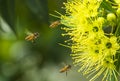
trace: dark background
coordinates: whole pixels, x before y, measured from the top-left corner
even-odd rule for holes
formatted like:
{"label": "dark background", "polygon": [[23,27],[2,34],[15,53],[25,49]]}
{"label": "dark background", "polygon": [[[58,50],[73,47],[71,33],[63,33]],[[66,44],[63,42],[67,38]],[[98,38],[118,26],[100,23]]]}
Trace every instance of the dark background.
{"label": "dark background", "polygon": [[[65,32],[60,28],[63,26],[59,26],[56,28],[52,28],[54,29],[49,28],[50,23],[54,21],[59,20],[58,18],[51,16],[48,14],[53,14],[59,16],[59,14],[55,13],[55,10],[63,14],[66,12],[60,7],[64,7],[63,2],[66,2],[66,0],[0,0],[0,81],[85,81],[85,77],[81,77],[81,73],[77,73],[77,67],[74,67],[72,64],[72,60],[70,56],[70,49],[60,45],[57,43],[61,43],[64,44],[64,40],[66,40],[66,38],[61,36],[62,32],[63,34]],[[25,40],[26,34],[26,33],[31,32],[39,32],[40,34],[39,38],[35,40],[35,43],[30,42]],[[69,64],[73,66],[72,67],[72,69],[68,72],[67,77],[65,73],[59,73],[59,71],[65,64]]]}

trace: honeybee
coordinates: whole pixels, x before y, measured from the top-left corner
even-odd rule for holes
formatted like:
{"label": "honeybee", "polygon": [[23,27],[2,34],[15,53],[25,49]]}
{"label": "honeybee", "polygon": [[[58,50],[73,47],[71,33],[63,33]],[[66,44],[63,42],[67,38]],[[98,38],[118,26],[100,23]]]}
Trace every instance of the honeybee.
{"label": "honeybee", "polygon": [[35,39],[39,37],[39,33],[37,32],[33,33],[30,33],[27,37],[26,35],[25,40],[34,42]]}
{"label": "honeybee", "polygon": [[67,76],[67,72],[70,68],[71,70],[71,65],[66,65],[62,68],[61,68],[59,72],[61,73],[66,72],[66,76]]}
{"label": "honeybee", "polygon": [[52,22],[49,27],[52,28],[54,28],[61,24],[62,23],[58,20],[53,22]]}

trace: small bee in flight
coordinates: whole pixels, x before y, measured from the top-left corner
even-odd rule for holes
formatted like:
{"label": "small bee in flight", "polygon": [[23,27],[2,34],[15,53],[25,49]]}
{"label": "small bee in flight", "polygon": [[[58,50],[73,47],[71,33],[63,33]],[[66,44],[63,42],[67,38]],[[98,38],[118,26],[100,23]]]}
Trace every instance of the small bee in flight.
{"label": "small bee in flight", "polygon": [[65,65],[64,67],[60,69],[60,73],[66,72],[66,76],[67,76],[67,72],[70,68],[71,70],[71,65]]}
{"label": "small bee in flight", "polygon": [[39,37],[39,33],[37,32],[33,33],[30,33],[27,37],[26,35],[25,40],[34,42],[35,39]]}
{"label": "small bee in flight", "polygon": [[54,28],[61,24],[62,23],[58,20],[53,22],[52,22],[49,27],[52,28]]}

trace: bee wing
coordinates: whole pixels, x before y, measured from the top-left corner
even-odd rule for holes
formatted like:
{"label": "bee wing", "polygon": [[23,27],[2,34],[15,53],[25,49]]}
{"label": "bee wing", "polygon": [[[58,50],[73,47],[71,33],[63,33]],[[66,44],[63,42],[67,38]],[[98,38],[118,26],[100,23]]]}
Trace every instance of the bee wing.
{"label": "bee wing", "polygon": [[66,62],[62,62],[63,67],[64,66],[67,65]]}
{"label": "bee wing", "polygon": [[31,32],[30,31],[26,29],[25,32],[26,35],[31,35],[33,33]]}
{"label": "bee wing", "polygon": [[28,32],[25,33],[28,35],[30,35],[34,33]]}

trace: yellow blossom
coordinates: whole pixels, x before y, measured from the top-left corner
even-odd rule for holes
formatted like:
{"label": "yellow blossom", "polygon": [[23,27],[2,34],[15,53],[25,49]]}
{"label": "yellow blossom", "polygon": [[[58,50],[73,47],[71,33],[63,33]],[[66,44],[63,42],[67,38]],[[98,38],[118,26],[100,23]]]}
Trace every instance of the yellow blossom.
{"label": "yellow blossom", "polygon": [[[80,66],[80,68],[78,71],[83,73],[84,75],[93,76],[90,80],[91,81],[93,81],[101,75],[103,74],[104,76],[102,80],[109,81],[107,80],[111,81],[112,79],[112,77],[114,77],[116,81],[117,81],[117,76],[116,78],[117,73],[115,63],[118,60],[115,58],[116,54],[120,48],[119,44],[117,40],[118,39],[113,32],[113,29],[110,29],[110,33],[105,32],[104,26],[105,27],[106,27],[110,25],[108,20],[106,19],[107,15],[106,16],[106,17],[99,16],[99,11],[102,1],[102,0],[72,0],[65,3],[64,2],[66,13],[65,15],[61,15],[61,23],[66,26],[62,28],[67,33],[61,34],[64,36],[69,36],[69,39],[64,42],[68,42],[72,52],[71,56],[74,61],[73,63],[76,65]],[[114,22],[115,25],[114,26],[117,24]],[[107,20],[107,25],[106,23]]]}

